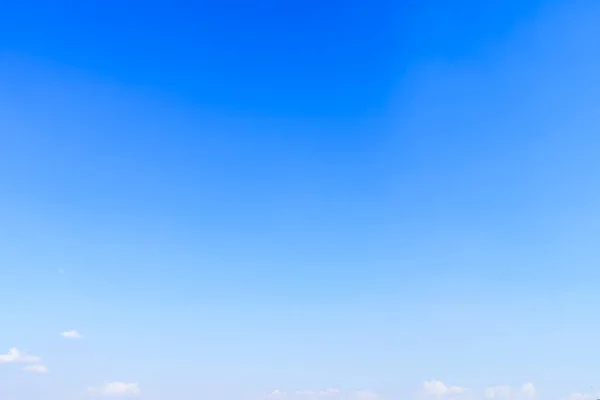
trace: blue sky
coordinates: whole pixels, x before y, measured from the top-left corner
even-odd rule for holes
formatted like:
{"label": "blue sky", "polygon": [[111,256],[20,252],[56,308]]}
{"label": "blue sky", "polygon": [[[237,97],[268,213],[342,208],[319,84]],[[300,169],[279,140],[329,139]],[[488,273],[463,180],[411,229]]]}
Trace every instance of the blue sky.
{"label": "blue sky", "polygon": [[0,398],[19,400],[130,396],[146,399],[222,399],[357,400],[416,399],[593,400],[597,390],[600,326],[597,320],[599,270],[600,94],[600,5],[592,1],[415,2],[369,1],[223,3],[109,2],[78,4],[37,0],[0,6]]}

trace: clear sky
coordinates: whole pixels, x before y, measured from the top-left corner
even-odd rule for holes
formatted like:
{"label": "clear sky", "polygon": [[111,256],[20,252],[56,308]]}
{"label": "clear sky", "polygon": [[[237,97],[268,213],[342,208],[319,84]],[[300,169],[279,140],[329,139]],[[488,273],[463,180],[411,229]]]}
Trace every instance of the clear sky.
{"label": "clear sky", "polygon": [[147,400],[375,399],[500,400],[587,400],[599,388],[600,219],[600,5],[597,1],[477,0],[452,1],[260,1],[256,2],[60,1],[27,0],[0,4],[0,400],[71,400],[124,394]]}

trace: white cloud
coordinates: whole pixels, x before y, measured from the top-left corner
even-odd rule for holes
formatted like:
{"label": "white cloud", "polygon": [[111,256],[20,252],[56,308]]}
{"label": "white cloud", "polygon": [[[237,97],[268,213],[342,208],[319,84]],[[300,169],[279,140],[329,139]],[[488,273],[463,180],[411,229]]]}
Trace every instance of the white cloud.
{"label": "white cloud", "polygon": [[48,369],[46,366],[38,364],[33,364],[35,365],[28,365],[23,368],[23,370],[30,372],[39,373],[43,374],[48,373]]}
{"label": "white cloud", "polygon": [[332,396],[340,394],[342,392],[338,389],[335,389],[331,388],[329,389],[323,390],[319,392],[319,395],[324,396]]}
{"label": "white cloud", "polygon": [[[270,399],[276,399],[286,397],[286,393],[281,391],[277,389],[276,389],[271,392],[265,395],[265,398]],[[301,392],[305,392],[307,391],[303,391]]]}
{"label": "white cloud", "polygon": [[136,396],[140,394],[141,390],[137,382],[132,383],[116,382],[108,382],[103,385],[99,387],[88,387],[88,394],[93,396],[114,397],[119,397]]}
{"label": "white cloud", "polygon": [[314,391],[310,390],[299,390],[301,391],[296,391],[294,394],[298,396],[314,396],[316,393]]}
{"label": "white cloud", "polygon": [[599,398],[600,398],[600,393],[593,394],[591,393],[587,393],[573,392],[564,400],[595,400]]}
{"label": "white cloud", "polygon": [[71,331],[66,331],[61,333],[61,336],[68,339],[79,339],[83,337],[82,335],[75,330],[69,330]]}
{"label": "white cloud", "polygon": [[379,396],[374,392],[367,390],[365,390],[346,392],[339,389],[331,388],[317,391],[311,390],[300,390],[293,392],[286,392],[279,390],[275,390],[269,393],[264,396],[265,399],[288,399],[292,400],[322,399],[349,400],[378,400]]}
{"label": "white cloud", "polygon": [[510,386],[502,385],[503,386],[499,386],[487,387],[484,392],[485,397],[489,399],[496,398],[510,398],[511,396],[512,390]]}
{"label": "white cloud", "polygon": [[484,394],[486,398],[491,399],[514,400],[512,399],[521,400],[532,400],[536,397],[537,393],[535,386],[531,383],[526,383],[516,390],[509,386],[505,385],[488,387],[484,390]]}
{"label": "white cloud", "polygon": [[431,396],[438,397],[442,397],[462,394],[467,392],[469,390],[463,387],[457,386],[449,386],[441,381],[433,380],[423,382],[423,390],[426,395]]}
{"label": "white cloud", "polygon": [[356,392],[355,393],[355,398],[358,400],[378,400],[380,396],[376,393],[368,390],[361,390]]}
{"label": "white cloud", "polygon": [[526,383],[521,387],[520,394],[527,399],[532,399],[536,397],[537,391],[533,383],[529,382],[527,383]]}
{"label": "white cloud", "polygon": [[[460,386],[449,385],[440,380],[430,380],[422,383],[421,390],[417,399],[426,400],[476,400],[480,399],[497,400],[536,400],[538,396],[537,390],[533,384],[529,382],[519,387],[513,387],[506,385],[489,386],[482,390],[480,389],[475,390]],[[344,391],[334,388],[322,390],[302,390],[286,392],[279,390],[275,390],[265,395],[264,398],[274,400],[379,400],[380,396],[376,393],[368,390],[354,391]],[[570,397],[562,400],[596,400],[599,398],[586,394],[573,393]]]}
{"label": "white cloud", "polygon": [[22,352],[15,348],[11,348],[7,354],[0,354],[0,364],[16,363],[29,364],[39,363],[41,360],[41,358],[27,354],[26,352]]}

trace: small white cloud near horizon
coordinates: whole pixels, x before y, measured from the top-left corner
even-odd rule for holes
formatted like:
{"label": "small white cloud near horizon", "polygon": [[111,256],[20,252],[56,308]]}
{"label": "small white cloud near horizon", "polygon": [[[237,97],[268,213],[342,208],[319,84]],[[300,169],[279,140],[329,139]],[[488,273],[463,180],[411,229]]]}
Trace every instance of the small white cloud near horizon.
{"label": "small white cloud near horizon", "polygon": [[138,382],[129,383],[114,381],[116,382],[107,382],[99,387],[89,387],[87,391],[89,395],[93,396],[106,397],[130,397],[139,395],[141,392]]}
{"label": "small white cloud near horizon", "polygon": [[61,333],[61,335],[63,338],[72,339],[79,339],[83,338],[83,336],[75,330],[69,330],[71,331],[66,331]]}
{"label": "small white cloud near horizon", "polygon": [[502,385],[498,386],[494,386],[485,388],[484,394],[486,398],[490,399],[497,398],[510,398],[512,392],[512,388],[509,386],[505,385]]}
{"label": "small white cloud near horizon", "polygon": [[9,349],[8,354],[0,354],[0,364],[18,363],[25,364],[35,364],[41,362],[41,358],[39,357],[30,355],[25,352],[22,352],[16,348],[12,347],[14,348]]}
{"label": "small white cloud near horizon", "polygon": [[314,391],[310,390],[298,390],[300,391],[296,391],[294,394],[298,396],[314,396],[316,393]]}
{"label": "small white cloud near horizon", "polygon": [[[281,391],[277,389],[276,389],[271,392],[266,394],[264,397],[267,399],[277,399],[281,398],[286,397],[286,393]],[[298,395],[311,395],[314,393],[311,391],[299,391],[295,393]]]}
{"label": "small white cloud near horizon", "polygon": [[485,398],[490,399],[513,400],[511,399],[524,400],[531,400],[535,398],[537,394],[535,386],[530,382],[523,384],[520,388],[516,390],[509,386],[508,385],[492,386],[485,388],[484,393]]}
{"label": "small white cloud near horizon", "polygon": [[537,393],[537,391],[533,383],[529,382],[522,385],[520,392],[521,397],[525,397],[527,399],[532,399],[536,397]]}
{"label": "small white cloud near horizon", "polygon": [[564,399],[565,400],[595,400],[599,398],[600,398],[600,393],[590,393],[572,392],[569,396]]}
{"label": "small white cloud near horizon", "polygon": [[380,396],[376,393],[372,391],[368,390],[360,390],[356,392],[355,393],[355,398],[358,400],[378,400]]}
{"label": "small white cloud near horizon", "polygon": [[436,380],[432,380],[423,382],[422,387],[425,394],[429,396],[442,397],[462,394],[466,393],[469,389],[463,387],[457,386],[447,386],[444,382]]}
{"label": "small white cloud near horizon", "polygon": [[326,399],[328,398],[338,400],[378,400],[379,396],[374,392],[368,390],[364,390],[345,392],[339,389],[332,388],[328,389],[316,391],[314,390],[298,390],[294,392],[286,392],[279,390],[274,390],[263,397],[266,399],[313,399]]}
{"label": "small white cloud near horizon", "polygon": [[24,371],[36,373],[44,374],[48,373],[48,369],[46,366],[39,364],[35,364],[31,365],[28,365],[23,368]]}
{"label": "small white cloud near horizon", "polygon": [[338,389],[330,388],[331,389],[321,390],[319,393],[319,395],[324,396],[330,396],[339,394],[342,392]]}

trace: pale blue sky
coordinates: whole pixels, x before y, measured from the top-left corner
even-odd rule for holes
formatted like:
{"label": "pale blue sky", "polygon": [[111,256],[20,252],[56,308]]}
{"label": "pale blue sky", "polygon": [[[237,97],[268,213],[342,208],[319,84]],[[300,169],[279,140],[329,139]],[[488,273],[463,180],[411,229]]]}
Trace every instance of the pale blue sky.
{"label": "pale blue sky", "polygon": [[[487,386],[512,386],[487,391],[505,400],[566,399],[572,392],[593,393],[598,382],[600,324],[597,320],[600,245],[600,3],[589,1],[430,2],[426,4],[345,1],[223,6],[134,2],[130,10],[111,0],[100,5],[47,4],[40,0],[1,6],[0,28],[0,399],[82,399],[89,395],[130,394],[147,400],[176,399],[253,400],[271,398],[413,399],[422,396],[461,400],[484,399]],[[60,337],[72,329],[84,336],[79,339]]]}

